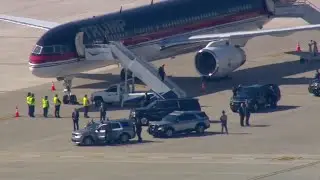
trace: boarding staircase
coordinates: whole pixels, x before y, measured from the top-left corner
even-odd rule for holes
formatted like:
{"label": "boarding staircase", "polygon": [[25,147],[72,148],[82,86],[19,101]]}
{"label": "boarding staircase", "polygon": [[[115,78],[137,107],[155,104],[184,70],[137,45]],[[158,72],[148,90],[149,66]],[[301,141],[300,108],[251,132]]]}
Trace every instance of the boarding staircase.
{"label": "boarding staircase", "polygon": [[275,4],[275,8],[274,13],[276,17],[290,17],[301,18],[308,22],[310,24],[319,24],[320,22],[319,16],[320,14],[320,8],[311,2],[307,0],[278,0]]}
{"label": "boarding staircase", "polygon": [[161,81],[160,77],[159,77],[157,68],[152,64],[144,60],[143,58],[139,57],[129,50],[123,45],[119,42],[111,42],[106,46],[110,47],[113,54],[120,62],[123,67],[129,69],[134,75],[134,76],[138,78],[154,91],[157,95],[164,99],[175,98],[181,98],[186,97],[186,93],[181,89],[172,81],[167,77],[165,77],[164,81]]}

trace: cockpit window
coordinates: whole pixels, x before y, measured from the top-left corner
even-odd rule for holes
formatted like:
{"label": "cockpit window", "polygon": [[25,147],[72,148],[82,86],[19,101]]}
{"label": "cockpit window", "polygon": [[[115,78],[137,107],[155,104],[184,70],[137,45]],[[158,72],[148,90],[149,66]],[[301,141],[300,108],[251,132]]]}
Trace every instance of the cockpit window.
{"label": "cockpit window", "polygon": [[41,54],[53,54],[54,53],[54,49],[53,46],[45,46],[44,48],[43,46],[43,50],[42,48]]}
{"label": "cockpit window", "polygon": [[38,45],[36,45],[35,48],[34,48],[32,53],[37,54],[61,54],[69,52],[71,52],[69,47],[64,45],[58,45],[46,46],[42,47]]}
{"label": "cockpit window", "polygon": [[42,47],[37,45],[36,45],[33,50],[32,52],[35,54],[40,54],[42,49]]}

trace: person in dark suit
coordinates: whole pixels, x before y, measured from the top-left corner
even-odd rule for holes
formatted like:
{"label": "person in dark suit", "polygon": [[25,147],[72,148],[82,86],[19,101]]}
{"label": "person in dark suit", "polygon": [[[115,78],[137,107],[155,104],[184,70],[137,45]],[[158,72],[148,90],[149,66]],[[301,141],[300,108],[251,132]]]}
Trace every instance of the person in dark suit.
{"label": "person in dark suit", "polygon": [[245,108],[245,121],[246,119],[245,123],[246,121],[246,126],[250,126],[249,120],[250,120],[251,113],[249,107],[248,101],[246,101]]}
{"label": "person in dark suit", "polygon": [[141,118],[135,118],[135,125],[136,133],[138,138],[138,142],[142,142],[142,136],[141,138],[142,128],[142,123],[140,119]]}
{"label": "person in dark suit", "polygon": [[73,112],[72,113],[72,117],[73,123],[74,131],[79,130],[79,113],[78,109],[75,108]]}
{"label": "person in dark suit", "polygon": [[99,107],[100,115],[100,121],[103,122],[106,120],[106,113],[107,109],[106,108],[106,104],[103,102],[102,101],[100,108]]}
{"label": "person in dark suit", "polygon": [[245,107],[244,103],[241,103],[241,105],[238,111],[239,112],[240,120],[240,124],[243,128],[244,124],[245,112]]}
{"label": "person in dark suit", "polygon": [[164,81],[165,75],[166,75],[164,67],[165,67],[165,64],[163,64],[160,68],[159,66],[158,73],[162,81]]}

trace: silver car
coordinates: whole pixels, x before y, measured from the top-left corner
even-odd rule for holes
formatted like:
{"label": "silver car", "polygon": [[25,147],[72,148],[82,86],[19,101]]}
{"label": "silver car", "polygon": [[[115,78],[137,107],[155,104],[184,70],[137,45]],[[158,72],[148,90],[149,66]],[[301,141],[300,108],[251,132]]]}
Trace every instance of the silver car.
{"label": "silver car", "polygon": [[134,124],[134,122],[130,120],[124,119],[122,119],[118,120],[106,121],[105,123],[90,121],[92,122],[88,123],[86,127],[80,130],[72,132],[72,136],[71,141],[79,145],[87,145],[102,144],[106,143],[105,140],[105,134],[107,125],[111,125],[112,131],[112,140],[114,141],[118,141],[122,143],[126,143],[131,139],[135,138],[136,134]]}
{"label": "silver car", "polygon": [[154,121],[149,123],[148,133],[155,137],[159,137],[163,136],[167,137],[171,137],[175,134],[180,133],[190,133],[194,131],[199,134],[203,134],[210,126],[210,122],[208,117],[205,112],[199,111],[175,111],[164,117],[161,121]]}

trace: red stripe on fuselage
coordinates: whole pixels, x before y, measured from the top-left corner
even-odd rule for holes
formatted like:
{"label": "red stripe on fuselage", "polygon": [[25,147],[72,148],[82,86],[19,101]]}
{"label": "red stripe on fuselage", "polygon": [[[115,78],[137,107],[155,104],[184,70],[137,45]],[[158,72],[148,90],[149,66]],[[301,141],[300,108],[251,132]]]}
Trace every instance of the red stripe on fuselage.
{"label": "red stripe on fuselage", "polygon": [[214,19],[202,21],[185,26],[174,28],[169,29],[156,32],[133,37],[123,40],[124,45],[133,45],[145,42],[162,38],[167,37],[181,33],[185,33],[189,31],[199,30],[200,29],[207,28],[232,22],[234,22],[250,18],[256,17],[262,14],[261,11],[255,11],[253,12],[241,13],[233,15],[226,16]]}
{"label": "red stripe on fuselage", "polygon": [[39,64],[43,63],[54,62],[63,61],[75,58],[77,57],[77,53],[73,52],[68,52],[70,53],[60,54],[44,55],[40,55],[32,54],[30,55],[29,62],[33,64]]}

